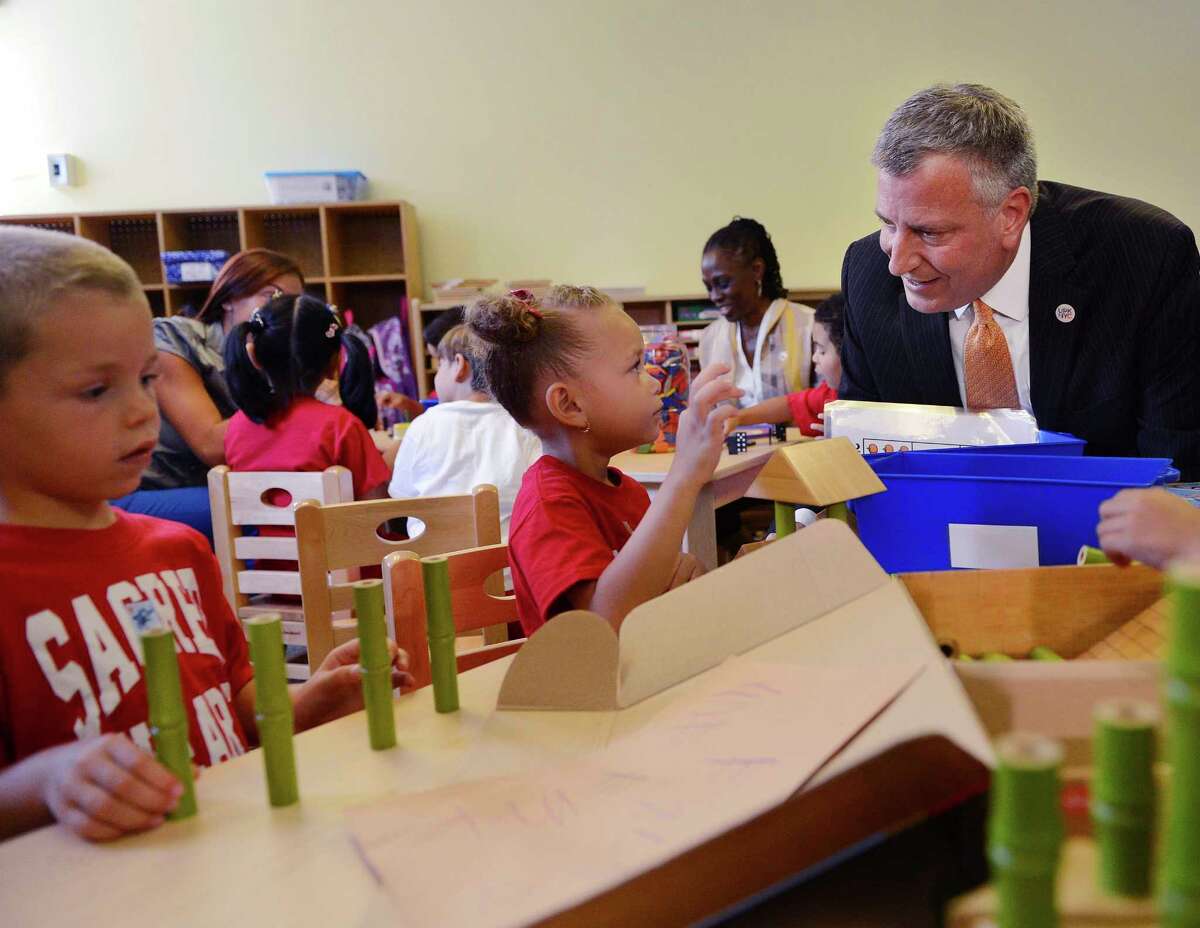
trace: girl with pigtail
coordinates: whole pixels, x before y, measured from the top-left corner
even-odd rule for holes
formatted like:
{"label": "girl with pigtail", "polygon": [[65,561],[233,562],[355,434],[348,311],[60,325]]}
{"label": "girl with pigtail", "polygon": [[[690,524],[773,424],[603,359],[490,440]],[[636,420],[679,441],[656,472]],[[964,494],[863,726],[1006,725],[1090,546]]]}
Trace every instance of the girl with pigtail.
{"label": "girl with pigtail", "polygon": [[[355,499],[384,498],[391,471],[368,432],[377,420],[371,357],[363,342],[347,331],[335,308],[313,297],[286,295],[272,299],[231,331],[225,345],[226,380],[239,411],[231,418],[225,436],[225,460],[234,471],[320,471],[332,465],[342,465],[352,472]],[[335,381],[342,406],[323,403],[313,396],[326,380]]]}

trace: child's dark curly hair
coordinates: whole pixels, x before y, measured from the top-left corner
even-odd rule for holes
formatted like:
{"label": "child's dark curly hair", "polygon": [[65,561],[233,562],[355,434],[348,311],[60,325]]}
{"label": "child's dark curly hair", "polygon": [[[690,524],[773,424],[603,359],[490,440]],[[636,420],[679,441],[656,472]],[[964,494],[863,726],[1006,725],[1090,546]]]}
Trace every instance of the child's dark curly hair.
{"label": "child's dark curly hair", "polygon": [[824,300],[816,307],[814,321],[822,324],[825,328],[833,345],[840,354],[844,335],[844,317],[845,301],[843,296],[840,292],[836,292]]}

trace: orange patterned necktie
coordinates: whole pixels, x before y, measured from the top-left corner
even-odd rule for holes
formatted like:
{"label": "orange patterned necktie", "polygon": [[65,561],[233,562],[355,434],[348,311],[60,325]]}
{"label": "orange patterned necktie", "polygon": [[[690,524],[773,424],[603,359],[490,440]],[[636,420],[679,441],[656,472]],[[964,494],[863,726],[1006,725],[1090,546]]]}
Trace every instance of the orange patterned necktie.
{"label": "orange patterned necktie", "polygon": [[981,300],[974,300],[973,305],[975,318],[966,335],[964,346],[964,377],[967,409],[982,410],[1000,408],[1019,408],[1019,398],[1009,349],[1003,332],[993,315],[993,309]]}

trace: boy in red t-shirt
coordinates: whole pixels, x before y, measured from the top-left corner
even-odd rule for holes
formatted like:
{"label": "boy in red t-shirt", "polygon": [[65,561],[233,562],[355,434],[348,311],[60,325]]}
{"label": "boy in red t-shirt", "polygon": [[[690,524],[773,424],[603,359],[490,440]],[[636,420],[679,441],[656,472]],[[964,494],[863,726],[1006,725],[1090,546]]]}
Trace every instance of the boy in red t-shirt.
{"label": "boy in red t-shirt", "polygon": [[[0,777],[0,839],[57,820],[88,839],[103,840],[157,826],[182,794],[179,782],[151,756],[139,628],[161,624],[175,631],[192,751],[202,766],[243,753],[256,737],[253,677],[240,627],[223,596],[218,567],[203,537],[180,524],[112,510],[106,501],[134,490],[155,446],[160,421],[154,391],[156,357],[147,302],[129,265],[98,245],[71,235],[0,226],[0,488]],[[308,728],[362,706],[356,641],[337,648],[307,683],[292,690],[296,729]],[[396,650],[396,682],[403,682],[406,657]]]}
{"label": "boy in red t-shirt", "polygon": [[815,387],[772,398],[740,411],[733,422],[734,427],[764,423],[774,424],[792,422],[806,436],[824,436],[823,412],[825,405],[837,399],[837,390],[842,374],[840,355],[844,329],[843,318],[844,300],[840,293],[834,293],[816,308],[812,335],[814,367],[822,382]]}

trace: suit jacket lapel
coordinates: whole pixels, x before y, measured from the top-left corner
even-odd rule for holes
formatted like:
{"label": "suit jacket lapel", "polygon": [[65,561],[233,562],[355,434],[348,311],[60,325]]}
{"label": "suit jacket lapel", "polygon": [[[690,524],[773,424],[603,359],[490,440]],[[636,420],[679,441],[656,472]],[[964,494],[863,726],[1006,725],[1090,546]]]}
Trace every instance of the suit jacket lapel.
{"label": "suit jacket lapel", "polygon": [[[1072,285],[1070,276],[1074,260],[1069,244],[1069,229],[1052,202],[1042,200],[1031,221],[1031,239],[1029,311],[1030,394],[1035,416],[1044,427],[1052,427],[1062,413],[1077,355],[1078,335],[1087,325],[1088,307],[1080,302],[1085,299],[1081,290]],[[1074,318],[1066,323],[1056,317],[1057,308],[1065,303],[1074,309]]]}
{"label": "suit jacket lapel", "polygon": [[901,286],[898,298],[898,305],[904,342],[911,370],[914,374],[914,388],[922,403],[940,405],[961,406],[961,398],[950,345],[947,313],[921,313],[910,307]]}

